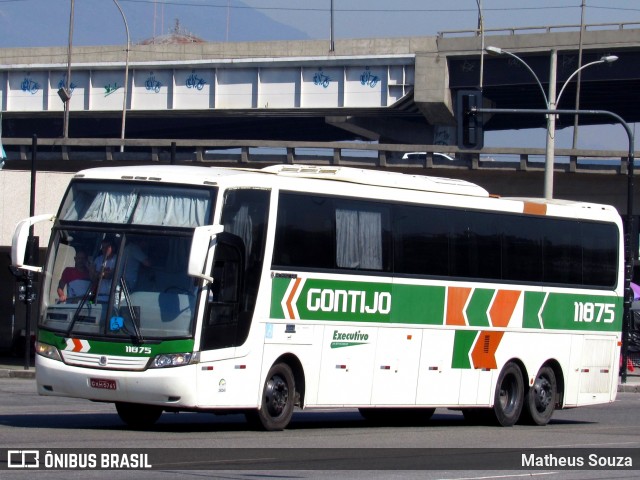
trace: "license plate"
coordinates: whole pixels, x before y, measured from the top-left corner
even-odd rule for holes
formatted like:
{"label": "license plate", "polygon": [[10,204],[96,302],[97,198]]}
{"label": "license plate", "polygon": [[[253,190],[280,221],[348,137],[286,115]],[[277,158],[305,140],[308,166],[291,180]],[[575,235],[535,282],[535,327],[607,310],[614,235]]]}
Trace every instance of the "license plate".
{"label": "license plate", "polygon": [[116,390],[117,388],[115,380],[111,379],[106,379],[90,378],[90,386],[93,388],[99,389]]}

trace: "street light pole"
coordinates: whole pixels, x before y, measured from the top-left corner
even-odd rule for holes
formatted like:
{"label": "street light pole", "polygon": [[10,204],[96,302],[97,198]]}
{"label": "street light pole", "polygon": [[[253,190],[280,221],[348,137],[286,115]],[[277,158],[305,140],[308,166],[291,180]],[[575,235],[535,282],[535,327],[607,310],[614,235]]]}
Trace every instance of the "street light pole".
{"label": "street light pole", "polygon": [[335,50],[334,39],[334,1],[332,0],[330,2],[330,47],[329,51],[334,52]]}
{"label": "street light pole", "polygon": [[64,95],[60,97],[64,99],[63,136],[67,140],[69,132],[70,98],[71,100],[71,69],[72,47],[74,16],[74,5],[75,1],[71,0],[70,9],[69,31],[68,46],[67,71],[66,74],[66,85],[61,86],[64,90]]}
{"label": "street light pole", "polygon": [[127,39],[126,52],[125,69],[123,93],[124,98],[123,99],[122,118],[121,127],[121,138],[122,142],[120,146],[120,152],[124,151],[125,128],[126,120],[126,113],[128,90],[128,79],[129,61],[130,41],[130,37],[128,25],[126,18],[118,0],[113,0],[121,15],[123,20],[126,32]]}
{"label": "street light pole", "polygon": [[[555,93],[556,89],[557,50],[553,49],[551,51],[549,89],[548,97],[537,75],[525,61],[518,56],[510,52],[494,46],[489,46],[484,49],[488,54],[495,55],[500,55],[504,54],[513,58],[526,67],[536,81],[544,98],[546,109],[550,111],[555,110],[566,87],[573,77],[584,69],[593,65],[604,63],[612,63],[619,58],[613,55],[605,56],[596,61],[591,62],[582,66],[572,73],[564,83],[557,98]],[[545,163],[544,190],[544,195],[545,199],[553,199],[553,182],[554,166],[555,144],[555,128],[556,114],[547,114],[547,129]]]}
{"label": "street light pole", "polygon": [[[555,134],[556,114],[547,115],[547,128],[546,145],[545,164],[544,187],[544,198],[548,200],[553,198],[553,184],[554,166],[555,160],[554,156],[555,152]],[[557,105],[556,96],[557,53],[557,51],[552,48],[550,58],[550,74],[548,92],[548,104],[547,108],[550,110],[555,110]]]}
{"label": "street light pole", "polygon": [[478,7],[478,31],[480,35],[481,39],[481,46],[480,69],[480,73],[479,86],[481,92],[483,89],[484,65],[485,42],[484,29],[484,23],[482,5],[482,0],[476,0]]}

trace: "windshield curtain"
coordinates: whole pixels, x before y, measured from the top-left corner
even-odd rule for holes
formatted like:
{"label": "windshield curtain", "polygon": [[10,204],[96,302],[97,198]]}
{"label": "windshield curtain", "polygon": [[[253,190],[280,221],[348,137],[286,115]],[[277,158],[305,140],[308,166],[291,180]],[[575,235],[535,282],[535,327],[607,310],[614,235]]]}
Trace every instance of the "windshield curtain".
{"label": "windshield curtain", "polygon": [[120,184],[76,181],[71,187],[63,203],[59,218],[64,221],[75,221],[128,224],[185,227],[194,227],[206,224],[209,220],[212,207],[212,191],[202,189],[172,188],[165,185],[141,186],[134,184]]}

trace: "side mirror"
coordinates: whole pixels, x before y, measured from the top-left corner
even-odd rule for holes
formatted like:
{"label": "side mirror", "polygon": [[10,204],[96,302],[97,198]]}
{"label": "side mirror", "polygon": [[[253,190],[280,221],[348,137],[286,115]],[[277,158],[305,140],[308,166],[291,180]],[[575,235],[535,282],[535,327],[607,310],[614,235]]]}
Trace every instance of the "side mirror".
{"label": "side mirror", "polygon": [[27,249],[29,241],[29,230],[32,225],[45,221],[55,221],[55,215],[51,214],[44,214],[42,215],[37,215],[21,221],[16,225],[12,239],[11,260],[14,267],[24,270],[28,270],[36,272],[41,272],[42,268],[37,266],[25,265]]}
{"label": "side mirror", "polygon": [[218,224],[196,227],[194,231],[189,258],[188,267],[188,274],[191,276],[204,279],[208,282],[213,282],[213,278],[204,273],[205,265],[211,242],[216,235],[224,231],[224,226]]}

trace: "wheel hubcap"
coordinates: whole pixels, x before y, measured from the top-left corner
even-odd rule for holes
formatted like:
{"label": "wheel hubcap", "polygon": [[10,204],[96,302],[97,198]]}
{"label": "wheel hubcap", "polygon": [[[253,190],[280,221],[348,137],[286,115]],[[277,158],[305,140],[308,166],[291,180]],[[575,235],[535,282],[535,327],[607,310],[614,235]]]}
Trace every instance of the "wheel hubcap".
{"label": "wheel hubcap", "polygon": [[276,417],[282,414],[288,401],[289,391],[287,384],[281,377],[276,375],[268,381],[265,395],[267,408],[269,413],[272,417]]}
{"label": "wheel hubcap", "polygon": [[547,378],[543,377],[538,377],[533,387],[534,391],[534,396],[536,409],[540,412],[544,411],[548,408],[552,401],[552,392],[551,385]]}
{"label": "wheel hubcap", "polygon": [[513,408],[514,400],[515,380],[509,377],[505,379],[500,390],[500,403],[503,411],[508,411]]}

